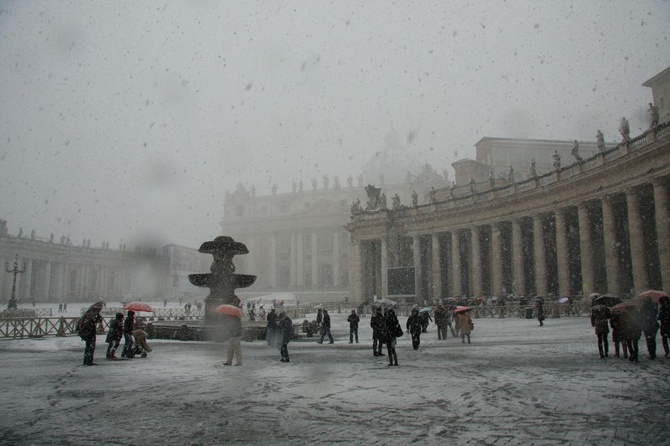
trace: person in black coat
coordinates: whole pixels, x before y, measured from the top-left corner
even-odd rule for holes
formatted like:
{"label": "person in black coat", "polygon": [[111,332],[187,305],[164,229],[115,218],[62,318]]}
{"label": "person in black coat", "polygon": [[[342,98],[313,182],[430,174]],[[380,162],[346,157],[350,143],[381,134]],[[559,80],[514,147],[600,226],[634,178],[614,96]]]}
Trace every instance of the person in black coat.
{"label": "person in black coat", "polygon": [[350,314],[347,319],[347,322],[349,322],[350,328],[350,339],[349,344],[353,343],[355,336],[355,342],[359,344],[358,333],[358,327],[360,319],[355,309],[352,309]]}
{"label": "person in black coat", "polygon": [[107,359],[117,359],[115,355],[115,350],[119,347],[120,341],[123,336],[123,321],[124,317],[123,313],[116,313],[115,319],[110,323],[110,328],[106,338],[106,341],[108,344],[107,354],[106,355]]}
{"label": "person in black coat", "polygon": [[135,311],[129,310],[123,326],[124,346],[121,357],[132,357],[132,352],[134,349],[134,342],[132,332],[134,329],[135,321],[134,317]]}
{"label": "person in black coat", "polygon": [[383,342],[382,336],[385,329],[385,322],[383,313],[381,308],[377,308],[371,317],[370,324],[373,331],[373,352],[374,356],[385,356],[381,351]]}
{"label": "person in black coat", "polygon": [[665,358],[669,356],[670,352],[668,344],[668,337],[670,337],[670,298],[666,297],[662,297],[659,301],[659,310],[657,319],[659,320],[660,324],[661,339],[665,354]]}
{"label": "person in black coat", "polygon": [[622,338],[626,341],[629,355],[629,361],[638,363],[638,356],[639,352],[638,345],[642,330],[641,328],[640,315],[638,309],[633,307],[629,307],[622,310],[621,311]]}
{"label": "person in black coat", "polygon": [[99,302],[90,307],[77,323],[77,331],[81,339],[85,341],[85,347],[83,363],[85,365],[90,366],[97,365],[93,363],[96,340],[97,326],[102,320],[100,313],[102,309],[102,303]]}
{"label": "person in black coat", "polygon": [[287,316],[285,312],[280,312],[278,319],[278,333],[281,337],[281,346],[280,348],[281,362],[289,362],[289,355],[287,347],[293,335],[292,322],[291,318]]}
{"label": "person in black coat", "polygon": [[422,329],[423,325],[422,316],[419,314],[418,309],[413,309],[406,323],[406,328],[411,336],[413,349],[416,350],[420,347],[420,337],[423,330]]}
{"label": "person in black coat", "polygon": [[322,331],[321,336],[319,341],[316,341],[320,344],[323,343],[324,337],[328,336],[330,342],[328,343],[333,344],[334,342],[330,329],[331,328],[330,317],[326,309],[323,310]]}
{"label": "person in black coat", "polygon": [[653,304],[651,297],[643,297],[640,309],[640,313],[642,324],[642,330],[644,334],[649,355],[649,359],[656,359],[656,337],[659,326],[657,319],[658,310],[654,302]]}
{"label": "person in black coat", "polygon": [[394,309],[389,309],[385,318],[385,326],[382,337],[387,345],[388,356],[389,362],[389,366],[398,366],[398,361],[397,354],[395,349],[397,336],[403,332],[396,315]]}
{"label": "person in black coat", "polygon": [[273,345],[274,341],[275,332],[277,329],[277,315],[274,308],[272,308],[266,317],[267,322],[266,329],[266,339],[268,346]]}

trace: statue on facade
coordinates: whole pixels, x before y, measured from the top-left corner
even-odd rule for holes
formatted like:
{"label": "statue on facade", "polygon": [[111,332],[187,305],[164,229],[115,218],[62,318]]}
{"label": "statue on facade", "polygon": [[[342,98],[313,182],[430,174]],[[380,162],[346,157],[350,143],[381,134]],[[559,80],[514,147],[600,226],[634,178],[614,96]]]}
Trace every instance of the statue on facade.
{"label": "statue on facade", "polygon": [[576,140],[574,140],[573,147],[571,151],[572,156],[573,156],[578,163],[582,162],[583,158],[579,155],[579,142]]}
{"label": "statue on facade", "polygon": [[0,220],[0,237],[7,237],[8,235],[7,221],[5,220]]}
{"label": "statue on facade", "polygon": [[18,236],[18,238],[22,238],[23,234],[23,230],[22,225],[19,229]]}
{"label": "statue on facade", "polygon": [[398,210],[401,208],[401,204],[399,195],[396,192],[392,198],[392,209],[394,210]]}
{"label": "statue on facade", "polygon": [[357,187],[363,187],[363,182],[364,180],[362,175],[359,175],[357,178]]}
{"label": "statue on facade", "polygon": [[362,213],[363,211],[361,204],[360,198],[357,198],[355,202],[352,203],[351,208],[351,214],[354,215],[358,215]]}
{"label": "statue on facade", "polygon": [[271,188],[273,196],[274,195],[278,192],[277,191],[278,187],[277,187],[276,183],[273,183]]}
{"label": "statue on facade", "polygon": [[436,202],[436,191],[434,187],[432,186],[431,185],[431,189],[429,192],[429,197],[431,204],[435,204]]}
{"label": "statue on facade", "polygon": [[536,163],[534,159],[531,159],[531,162],[529,168],[529,174],[531,178],[533,178],[537,177],[536,167]]}
{"label": "statue on facade", "polygon": [[477,193],[477,189],[475,180],[472,176],[469,184],[470,188],[470,192],[474,194],[475,193]]}
{"label": "statue on facade", "polygon": [[317,183],[316,179],[313,178],[311,182],[312,184],[312,190],[316,190],[317,188]]}
{"label": "statue on facade", "polygon": [[418,205],[418,194],[415,189],[414,191],[413,189],[412,196],[412,205],[413,207],[417,207]]}
{"label": "statue on facade", "polygon": [[328,189],[329,185],[329,179],[328,175],[324,175],[323,178],[323,187],[324,189]]}
{"label": "statue on facade", "polygon": [[444,182],[448,182],[449,180],[449,175],[446,169],[444,169],[442,174]]}
{"label": "statue on facade", "polygon": [[349,175],[347,179],[347,184],[349,188],[353,187],[353,179],[351,175]]}
{"label": "statue on facade", "polygon": [[55,234],[51,233],[49,239],[49,243],[53,243],[54,241],[54,235]]}
{"label": "statue on facade", "polygon": [[514,170],[512,166],[510,165],[508,173],[508,181],[509,183],[513,183],[514,181]]}
{"label": "statue on facade", "polygon": [[297,190],[297,184],[294,180],[292,183],[292,191],[294,194]]}
{"label": "statue on facade", "polygon": [[622,137],[622,142],[626,142],[630,140],[630,128],[628,120],[624,117],[622,117],[620,121],[619,127],[619,131]]}
{"label": "statue on facade", "polygon": [[378,210],[379,206],[381,188],[378,188],[372,185],[369,185],[365,187],[368,198],[367,206],[365,210],[370,211]]}
{"label": "statue on facade", "polygon": [[340,177],[336,176],[334,178],[334,189],[336,190],[340,190],[340,185],[339,178]]}
{"label": "statue on facade", "polygon": [[604,140],[604,136],[600,129],[597,130],[596,138],[597,146],[599,150],[599,151],[603,152],[606,150],[606,146]]}
{"label": "statue on facade", "polygon": [[648,111],[650,115],[650,129],[652,129],[658,125],[659,119],[659,108],[652,103],[648,103],[649,107]]}
{"label": "statue on facade", "polygon": [[555,170],[559,170],[561,167],[561,159],[560,155],[557,150],[555,150],[553,155],[552,156],[553,162],[553,166]]}
{"label": "statue on facade", "polygon": [[379,203],[379,207],[384,210],[388,209],[387,208],[387,199],[385,193],[382,193],[380,197]]}
{"label": "statue on facade", "polygon": [[385,178],[383,172],[382,175],[381,173],[379,177],[380,183],[380,185],[383,186],[384,184],[384,182]]}
{"label": "statue on facade", "polygon": [[36,231],[33,229],[31,232],[30,236],[31,240],[34,240],[36,235]]}
{"label": "statue on facade", "polygon": [[449,190],[450,198],[453,199],[455,198],[455,186],[456,188],[455,182],[452,182],[452,184]]}
{"label": "statue on facade", "polygon": [[492,170],[490,171],[489,172],[488,181],[490,189],[495,187],[495,179],[493,170]]}
{"label": "statue on facade", "polygon": [[406,182],[407,184],[411,184],[412,182],[412,175],[410,171],[408,169],[406,176]]}

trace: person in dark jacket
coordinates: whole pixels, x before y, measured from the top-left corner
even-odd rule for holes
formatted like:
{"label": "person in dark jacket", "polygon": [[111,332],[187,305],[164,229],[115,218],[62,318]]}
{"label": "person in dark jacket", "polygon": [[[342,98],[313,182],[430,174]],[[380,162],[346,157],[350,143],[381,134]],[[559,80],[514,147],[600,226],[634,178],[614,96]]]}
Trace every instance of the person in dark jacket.
{"label": "person in dark jacket", "polygon": [[656,338],[659,326],[657,319],[658,311],[656,305],[649,296],[643,298],[640,307],[640,313],[642,324],[642,330],[644,334],[649,355],[649,359],[656,359]]}
{"label": "person in dark jacket", "polygon": [[327,335],[330,341],[329,343],[333,345],[334,341],[330,329],[331,328],[330,317],[326,309],[323,310],[322,331],[321,336],[319,341],[317,341],[320,345],[324,339]]}
{"label": "person in dark jacket", "polygon": [[396,345],[396,340],[398,333],[402,334],[402,329],[395,313],[395,309],[389,309],[385,317],[385,326],[383,334],[382,332],[382,337],[387,345],[387,349],[389,362],[389,366],[398,366],[398,360],[395,347]]}
{"label": "person in dark jacket", "polygon": [[385,328],[384,316],[380,307],[377,307],[370,319],[370,325],[372,329],[373,333],[373,352],[374,356],[385,356],[381,351],[383,342],[382,336]]}
{"label": "person in dark jacket", "polygon": [[353,343],[355,337],[355,342],[359,344],[358,333],[358,327],[360,319],[355,309],[352,309],[350,314],[347,319],[347,322],[349,322],[350,328],[350,339],[349,344]]}
{"label": "person in dark jacket", "polygon": [[123,336],[123,321],[124,317],[123,313],[116,313],[115,319],[110,323],[109,331],[106,338],[106,342],[108,343],[107,353],[106,355],[107,359],[118,359],[115,355],[115,350],[119,347],[120,341]]}
{"label": "person in dark jacket", "polygon": [[539,323],[540,327],[544,325],[543,321],[545,320],[544,310],[543,303],[544,305],[543,299],[542,299],[538,297],[536,300],[537,319]]}
{"label": "person in dark jacket", "polygon": [[422,331],[423,333],[427,333],[427,328],[429,325],[429,323],[433,321],[429,313],[429,312],[426,311],[424,312],[419,313],[419,315],[421,322]]}
{"label": "person in dark jacket", "polygon": [[423,323],[422,318],[417,309],[416,308],[411,311],[411,314],[407,320],[406,324],[406,328],[411,335],[412,345],[413,349],[416,350],[420,347],[420,335],[421,337]]}
{"label": "person in dark jacket", "polygon": [[612,329],[612,339],[614,346],[615,352],[614,357],[620,357],[620,349],[619,345],[621,345],[623,352],[623,357],[627,359],[628,357],[628,351],[626,342],[623,336],[623,326],[622,315],[621,311],[613,311],[611,312],[610,325]]}
{"label": "person in dark jacket", "polygon": [[287,316],[285,312],[280,312],[278,319],[278,335],[281,336],[281,346],[280,348],[281,362],[289,362],[289,355],[287,346],[293,336],[292,321],[289,316]]}
{"label": "person in dark jacket", "polygon": [[89,308],[86,312],[80,319],[77,324],[77,331],[81,339],[85,341],[85,347],[83,364],[89,366],[97,365],[93,363],[96,340],[97,326],[102,320],[100,313],[103,306],[100,301]]}
{"label": "person in dark jacket", "polygon": [[123,326],[124,346],[121,357],[132,357],[132,353],[131,353],[134,349],[134,343],[132,333],[134,329],[135,321],[134,317],[135,311],[129,310]]}
{"label": "person in dark jacket", "polygon": [[450,323],[448,321],[448,314],[444,305],[441,303],[436,306],[435,312],[435,322],[437,329],[438,340],[446,340],[449,327]]}
{"label": "person in dark jacket", "polygon": [[633,307],[629,307],[621,310],[622,332],[622,336],[627,345],[629,356],[629,361],[638,363],[638,356],[639,352],[638,345],[642,330],[641,329],[640,315],[638,309]]}
{"label": "person in dark jacket", "polygon": [[595,330],[598,340],[598,346],[600,357],[604,358],[608,357],[608,340],[609,328],[608,321],[611,315],[609,308],[603,305],[597,305],[592,307],[591,316],[591,323]]}
{"label": "person in dark jacket", "polygon": [[228,342],[227,360],[222,365],[232,365],[233,355],[236,359],[236,366],[242,366],[242,353],[241,346],[242,330],[241,317],[229,316],[224,319],[228,327],[230,336]]}
{"label": "person in dark jacket", "polygon": [[659,301],[659,310],[657,319],[660,323],[660,328],[662,344],[665,353],[665,357],[668,357],[670,353],[668,343],[668,337],[670,337],[670,298],[666,297],[662,297]]}

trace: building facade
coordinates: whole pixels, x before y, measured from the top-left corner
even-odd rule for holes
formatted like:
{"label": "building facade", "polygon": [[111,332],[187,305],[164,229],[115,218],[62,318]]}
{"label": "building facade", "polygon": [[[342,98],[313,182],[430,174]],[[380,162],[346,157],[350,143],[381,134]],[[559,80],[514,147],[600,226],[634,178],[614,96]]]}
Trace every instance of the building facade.
{"label": "building facade", "polygon": [[[552,165],[548,172],[537,171],[521,181],[516,176],[466,184],[463,177],[473,179],[470,170],[460,177],[460,185],[436,190],[434,202],[396,211],[379,209],[353,214],[347,227],[350,233],[350,280],[352,299],[360,302],[370,300],[375,296],[421,302],[450,296],[515,295],[588,295],[592,293],[638,293],[650,288],[670,287],[670,223],[668,185],[670,178],[670,123],[664,122],[636,137],[608,147],[580,160],[575,158]],[[478,153],[478,163],[485,165],[491,161]]]}

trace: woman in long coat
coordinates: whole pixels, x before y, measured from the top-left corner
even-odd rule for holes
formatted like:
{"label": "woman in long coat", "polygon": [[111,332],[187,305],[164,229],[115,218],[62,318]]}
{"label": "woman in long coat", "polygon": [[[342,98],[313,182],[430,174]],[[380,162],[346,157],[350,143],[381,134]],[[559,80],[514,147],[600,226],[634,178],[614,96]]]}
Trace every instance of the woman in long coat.
{"label": "woman in long coat", "polygon": [[116,359],[115,352],[118,347],[123,336],[123,321],[124,317],[123,313],[116,313],[115,319],[111,322],[109,331],[106,338],[106,341],[108,344],[107,354],[106,355],[107,359]]}
{"label": "woman in long coat", "polygon": [[402,329],[395,313],[395,309],[389,309],[385,317],[385,327],[382,336],[387,345],[387,349],[389,362],[389,366],[398,366],[398,360],[396,350],[395,348],[396,344],[397,333],[402,334]]}
{"label": "woman in long coat", "polygon": [[622,337],[626,342],[629,354],[629,361],[638,363],[638,355],[639,351],[638,346],[639,340],[641,336],[642,330],[639,311],[633,307],[629,307],[621,310],[622,333]]}
{"label": "woman in long coat", "polygon": [[465,338],[467,335],[468,344],[471,344],[470,337],[473,328],[473,324],[471,319],[469,315],[465,312],[460,313],[456,314],[456,323],[459,328],[461,339],[462,337],[462,343],[465,343]]}
{"label": "woman in long coat", "polygon": [[422,331],[422,319],[417,309],[416,308],[412,310],[411,314],[407,320],[406,324],[406,328],[409,332],[411,336],[413,349],[416,350],[420,347],[420,338]]}
{"label": "woman in long coat", "polygon": [[644,297],[640,306],[640,312],[643,332],[645,337],[649,358],[650,359],[656,359],[656,338],[659,326],[657,319],[658,311],[656,306],[652,301],[651,297]]}
{"label": "woman in long coat", "polygon": [[592,307],[591,316],[591,323],[595,330],[598,340],[598,347],[601,359],[608,357],[608,336],[609,332],[608,319],[612,316],[609,308],[603,305],[597,305]]}

